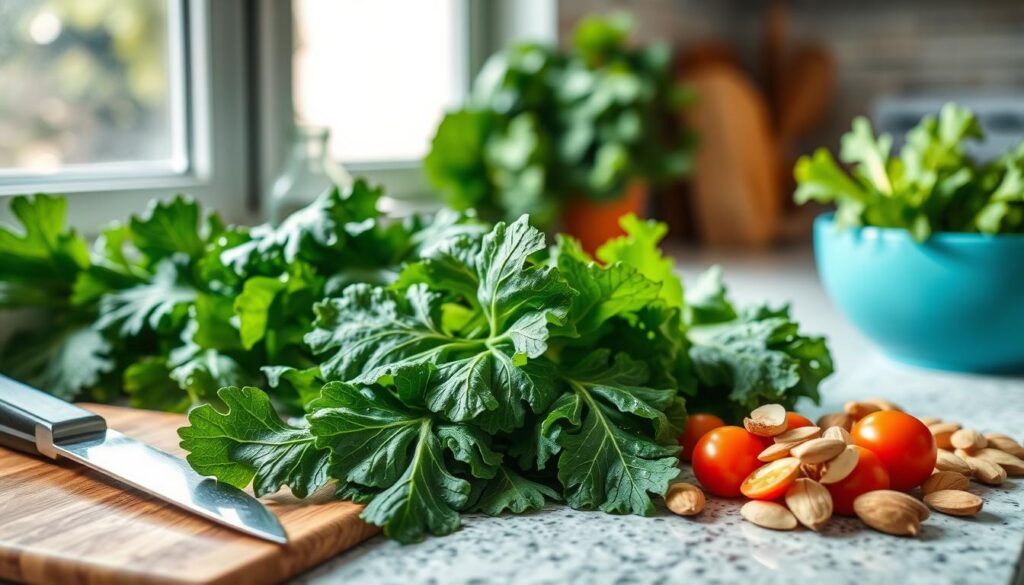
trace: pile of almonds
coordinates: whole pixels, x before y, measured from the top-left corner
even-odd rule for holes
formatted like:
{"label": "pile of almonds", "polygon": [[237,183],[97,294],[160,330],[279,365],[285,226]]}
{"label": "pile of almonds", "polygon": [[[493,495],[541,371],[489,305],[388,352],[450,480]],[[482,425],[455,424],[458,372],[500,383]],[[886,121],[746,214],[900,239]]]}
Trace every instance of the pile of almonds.
{"label": "pile of almonds", "polygon": [[[901,410],[898,406],[881,398],[844,404],[844,412],[826,414],[817,421],[817,425],[787,430],[786,411],[781,405],[769,404],[754,410],[744,421],[744,427],[755,435],[773,438],[774,443],[757,456],[761,461],[799,463],[800,476],[785,493],[784,505],[774,501],[750,500],[740,509],[743,518],[759,526],[779,530],[792,530],[800,524],[817,532],[833,515],[832,497],[825,485],[844,480],[857,467],[858,455],[849,432],[855,422],[871,413],[883,410]],[[1024,476],[1024,448],[1009,436],[963,428],[957,423],[922,416],[921,421],[930,429],[939,450],[934,473],[920,486],[922,499],[895,490],[876,490],[861,495],[854,502],[854,512],[867,526],[888,534],[912,536],[919,533],[921,523],[929,517],[929,508],[951,516],[972,516],[982,509],[983,499],[968,491],[971,479],[989,485],[1001,485],[1008,476]],[[677,483],[670,487],[666,497],[667,508],[679,515],[689,516],[701,513],[705,504],[705,496],[699,487],[686,483]]]}

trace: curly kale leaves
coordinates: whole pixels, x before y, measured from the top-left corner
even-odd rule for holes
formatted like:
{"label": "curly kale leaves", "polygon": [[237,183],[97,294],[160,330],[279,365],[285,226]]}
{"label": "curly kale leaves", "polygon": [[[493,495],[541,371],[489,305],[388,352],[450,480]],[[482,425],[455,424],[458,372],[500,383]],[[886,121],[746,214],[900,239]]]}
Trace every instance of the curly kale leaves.
{"label": "curly kale leaves", "polygon": [[318,319],[306,340],[317,354],[327,356],[320,368],[326,378],[375,384],[399,368],[422,364],[437,366],[424,396],[428,407],[454,421],[474,421],[490,431],[510,431],[522,425],[525,416],[524,401],[536,412],[545,408],[553,397],[549,380],[532,375],[527,360],[540,357],[547,348],[548,324],[558,324],[566,316],[573,291],[551,266],[527,265],[529,255],[544,248],[543,234],[528,225],[525,217],[508,226],[500,223],[475,246],[469,245],[442,253],[413,270],[433,274],[435,280],[443,280],[450,292],[459,293],[478,319],[472,326],[449,333],[442,322],[446,295],[432,291],[423,283],[410,286],[403,295],[386,289],[355,285],[345,290],[342,297],[317,305]]}
{"label": "curly kale leaves", "polygon": [[[628,234],[605,245],[595,261],[570,238],[560,237],[556,246],[545,250],[544,237],[523,219],[508,225],[498,223],[487,234],[461,232],[422,250],[421,260],[407,264],[390,287],[356,283],[316,305],[316,321],[305,339],[320,364],[309,368],[279,367],[265,369],[276,392],[288,386],[301,398],[316,447],[329,453],[328,475],[339,482],[336,494],[367,505],[362,516],[399,541],[411,542],[457,529],[460,513],[472,510],[492,514],[542,508],[547,501],[562,500],[574,508],[646,515],[677,473],[676,439],[686,420],[683,393],[699,408],[736,416],[766,400],[792,405],[800,397],[816,398],[819,381],[832,370],[823,340],[801,335],[785,310],[738,309],[729,301],[717,267],[700,278],[686,294],[670,260],[657,248],[665,227],[631,217],[622,220]],[[263,311],[283,289],[283,281],[265,281],[242,304]],[[294,479],[280,474],[271,483],[288,484]]]}
{"label": "curly kale leaves", "polygon": [[[686,420],[682,394],[696,408],[736,416],[766,400],[791,405],[800,397],[812,397],[832,366],[823,340],[802,335],[785,310],[739,309],[731,303],[715,269],[696,281],[685,293],[672,261],[657,248],[665,226],[628,217],[622,221],[627,233],[598,250],[597,261],[564,236],[551,248],[526,219],[485,228],[469,214],[440,213],[433,223],[417,218],[395,223],[378,218],[374,205],[380,192],[359,181],[349,189],[332,190],[280,227],[230,228],[185,197],[156,203],[143,215],[107,229],[90,252],[64,225],[61,199],[16,199],[21,226],[2,231],[0,255],[28,268],[0,286],[5,304],[46,307],[51,326],[43,334],[19,335],[4,370],[70,399],[87,393],[96,400],[126,397],[133,406],[183,411],[200,402],[180,434],[194,468],[264,495],[287,486],[301,498],[335,479],[335,494],[366,504],[363,516],[403,543],[457,530],[462,512],[520,513],[559,499],[576,508],[646,515],[677,472],[675,439]],[[277,410],[306,413],[298,423],[284,423]],[[993,176],[988,180],[1013,185],[1013,176]]]}
{"label": "curly kale leaves", "polygon": [[[136,407],[182,411],[196,403],[216,400],[216,388],[262,383],[266,364],[306,371],[317,364],[304,339],[314,320],[313,304],[355,282],[391,283],[404,261],[412,260],[457,236],[477,236],[485,229],[470,213],[440,212],[434,221],[415,216],[400,222],[383,221],[375,207],[382,191],[358,180],[349,187],[330,190],[280,226],[226,227],[216,214],[205,214],[196,202],[184,196],[153,202],[145,212],[104,229],[91,250],[66,224],[66,200],[43,195],[10,199],[16,226],[0,226],[0,308],[40,308],[33,332],[17,332],[0,361],[0,370],[70,400],[84,396],[102,401],[125,397]],[[276,405],[297,411],[318,392],[287,382],[281,385],[271,384]]]}
{"label": "curly kale leaves", "polygon": [[[367,521],[383,526],[387,535],[404,542],[421,540],[426,533],[441,535],[452,532],[459,527],[459,512],[467,506],[471,489],[470,482],[455,475],[454,466],[445,455],[464,463],[472,476],[485,479],[493,477],[502,457],[487,446],[487,437],[473,428],[436,419],[428,410],[407,406],[383,387],[362,387],[333,381],[324,386],[321,398],[311,404],[310,426],[317,437],[317,445],[329,450],[332,475],[350,484],[357,484],[377,491],[362,515]],[[407,370],[397,377],[426,378],[430,370],[424,367],[411,373]],[[421,381],[398,382],[407,383],[422,387]]]}
{"label": "curly kale leaves", "polygon": [[675,389],[662,390],[643,387],[647,375],[644,366],[620,355],[613,363],[608,363],[609,351],[596,351],[590,358],[566,371],[565,380],[572,392],[563,397],[543,423],[550,433],[555,425],[562,426],[555,441],[562,452],[558,462],[559,479],[565,487],[567,502],[575,508],[596,508],[613,513],[651,514],[654,508],[648,493],[662,495],[678,472],[674,439],[681,430],[681,421],[671,422],[664,411],[675,399]]}
{"label": "curly kale leaves", "polygon": [[281,421],[266,394],[255,388],[226,387],[218,391],[219,398],[228,408],[227,412],[219,412],[209,404],[193,409],[189,416],[190,425],[179,430],[182,448],[190,452],[187,459],[191,466],[203,475],[215,475],[219,480],[241,488],[252,483],[257,496],[276,492],[284,485],[288,485],[296,496],[304,497],[327,483],[327,451],[318,446],[316,437],[306,427],[292,427]]}

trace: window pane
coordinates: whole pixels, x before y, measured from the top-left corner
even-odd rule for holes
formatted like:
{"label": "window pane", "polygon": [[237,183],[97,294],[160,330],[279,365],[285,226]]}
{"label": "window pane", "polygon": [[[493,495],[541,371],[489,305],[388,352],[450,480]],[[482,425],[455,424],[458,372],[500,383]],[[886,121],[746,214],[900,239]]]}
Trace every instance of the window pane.
{"label": "window pane", "polygon": [[[98,165],[108,170],[122,165],[96,164],[133,162],[123,167],[126,174],[156,167],[179,171],[184,164],[183,83],[174,82],[173,68],[179,71],[182,40],[179,5],[157,0],[1,0],[0,5],[0,173],[7,175],[83,171]],[[169,40],[169,26],[176,25],[176,37]]]}
{"label": "window pane", "polygon": [[332,130],[331,151],[336,157],[347,162],[418,160],[426,153],[436,125],[444,110],[454,105],[463,93],[464,23],[460,0],[409,1],[405,0],[296,0],[293,5],[296,29],[296,49],[293,65],[295,106],[298,119],[305,123],[327,126]]}

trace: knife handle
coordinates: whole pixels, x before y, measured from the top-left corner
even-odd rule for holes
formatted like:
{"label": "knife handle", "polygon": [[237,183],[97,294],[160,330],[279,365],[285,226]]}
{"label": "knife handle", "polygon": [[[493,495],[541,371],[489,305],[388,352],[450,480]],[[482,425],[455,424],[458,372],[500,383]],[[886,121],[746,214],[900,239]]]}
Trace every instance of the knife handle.
{"label": "knife handle", "polygon": [[0,374],[0,445],[35,454],[56,458],[54,442],[104,433],[107,427],[102,417]]}

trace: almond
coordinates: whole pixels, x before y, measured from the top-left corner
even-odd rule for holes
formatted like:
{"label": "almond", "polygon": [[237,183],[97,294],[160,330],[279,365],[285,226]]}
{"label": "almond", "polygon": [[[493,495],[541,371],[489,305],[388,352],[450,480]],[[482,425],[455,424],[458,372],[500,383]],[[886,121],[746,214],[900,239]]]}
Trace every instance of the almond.
{"label": "almond", "polygon": [[818,419],[817,424],[818,427],[825,429],[832,427],[840,427],[849,430],[852,428],[854,421],[849,415],[844,412],[838,413],[829,413],[824,415]]}
{"label": "almond", "polygon": [[842,441],[844,444],[849,445],[853,444],[852,436],[850,434],[848,430],[840,426],[827,427],[822,434],[822,438],[838,440]]}
{"label": "almond", "polygon": [[858,421],[868,415],[882,410],[879,406],[868,402],[849,401],[844,406],[844,410],[850,417],[856,421]]}
{"label": "almond", "polygon": [[763,462],[771,462],[789,456],[791,447],[797,444],[793,443],[774,443],[762,451],[757,458]]}
{"label": "almond", "polygon": [[865,402],[877,406],[879,410],[886,411],[901,411],[904,410],[894,403],[885,399],[879,398],[871,398],[864,401]]}
{"label": "almond", "polygon": [[929,426],[943,422],[939,417],[929,417],[917,417],[921,422],[927,426]]}
{"label": "almond", "polygon": [[924,495],[924,502],[933,509],[944,514],[955,516],[972,516],[978,513],[983,507],[983,500],[976,495],[963,490],[949,489],[944,489]]}
{"label": "almond", "polygon": [[792,447],[809,440],[819,437],[821,433],[821,428],[814,426],[800,427],[785,432],[774,437],[775,443],[790,443]]}
{"label": "almond", "polygon": [[809,464],[823,463],[834,458],[842,452],[845,448],[846,444],[839,440],[823,438],[816,438],[802,443],[791,449],[791,455],[798,458],[802,463]]}
{"label": "almond", "polygon": [[804,477],[817,481],[820,481],[824,466],[824,464],[800,464],[800,471]]}
{"label": "almond", "polygon": [[702,490],[697,486],[684,482],[680,482],[670,486],[665,496],[665,501],[669,510],[678,515],[685,516],[692,516],[700,513],[704,508],[706,503],[706,499]]}
{"label": "almond", "polygon": [[951,471],[940,471],[935,473],[925,480],[921,486],[922,493],[926,495],[933,492],[944,490],[966,490],[969,486],[969,479],[963,474]]}
{"label": "almond", "polygon": [[951,449],[952,445],[950,440],[953,433],[960,429],[960,424],[944,422],[928,426],[936,442],[937,447],[941,449]]}
{"label": "almond", "polygon": [[1004,483],[1008,475],[1006,470],[1001,466],[988,460],[971,456],[961,452],[958,456],[966,462],[972,473],[973,478],[982,483],[989,485],[1000,485]]}
{"label": "almond", "polygon": [[753,524],[766,528],[777,530],[793,530],[797,525],[797,521],[793,514],[783,506],[775,502],[756,500],[751,500],[742,506],[740,512],[742,517]]}
{"label": "almond", "polygon": [[972,451],[971,456],[989,461],[997,464],[1004,468],[1009,476],[1018,477],[1024,475],[1024,460],[1010,453],[1001,450],[990,448],[984,448],[973,452]]}
{"label": "almond", "polygon": [[950,442],[954,448],[969,451],[985,448],[987,445],[987,439],[980,433],[972,429],[960,429],[953,433],[950,438]]}
{"label": "almond", "polygon": [[825,463],[820,475],[820,482],[824,484],[830,484],[839,482],[846,478],[856,467],[859,460],[859,452],[855,446],[848,445],[841,453],[831,460]]}
{"label": "almond", "polygon": [[833,505],[830,493],[826,488],[816,481],[805,478],[798,478],[785,494],[785,502],[791,512],[801,524],[812,530],[816,531],[826,524],[833,514]]}
{"label": "almond", "polygon": [[770,437],[775,436],[786,431],[787,427],[787,417],[785,408],[778,404],[767,404],[753,410],[750,417],[744,419],[744,428],[753,434],[764,437]]}
{"label": "almond", "polygon": [[863,522],[874,529],[890,534],[916,536],[920,530],[920,523],[929,516],[928,510],[921,502],[906,494],[891,490],[877,490],[860,495],[854,501],[854,511]]}
{"label": "almond", "polygon": [[935,467],[940,471],[952,471],[970,477],[973,472],[965,460],[946,450],[940,449],[937,453],[937,458]]}
{"label": "almond", "polygon": [[986,433],[985,437],[989,443],[989,447],[994,448],[1008,452],[1013,452],[1021,448],[1021,445],[1011,437],[998,433]]}

